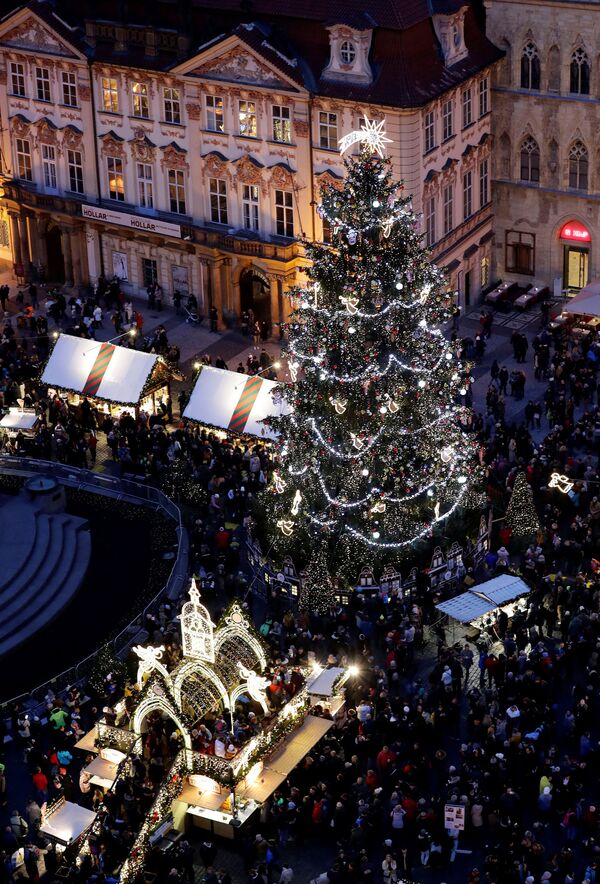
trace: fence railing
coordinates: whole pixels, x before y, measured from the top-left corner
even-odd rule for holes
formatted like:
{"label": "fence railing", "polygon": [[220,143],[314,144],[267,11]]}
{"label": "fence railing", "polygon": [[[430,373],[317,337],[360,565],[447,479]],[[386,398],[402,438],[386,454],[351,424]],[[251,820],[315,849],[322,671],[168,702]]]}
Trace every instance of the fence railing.
{"label": "fence railing", "polygon": [[121,654],[131,643],[142,627],[147,614],[154,613],[164,598],[175,599],[184,589],[188,574],[188,556],[189,548],[187,532],[183,524],[179,507],[159,489],[129,480],[97,474],[89,470],[43,460],[0,455],[0,473],[26,477],[36,474],[50,475],[64,485],[79,490],[90,491],[121,501],[129,501],[161,511],[176,523],[177,549],[173,566],[164,585],[159,591],[117,635],[70,668],[48,679],[30,690],[3,702],[0,709],[28,697],[40,698],[34,709],[43,704],[43,696],[50,686],[54,692],[61,690],[68,684],[76,684],[88,675],[99,652],[108,647],[117,655]]}

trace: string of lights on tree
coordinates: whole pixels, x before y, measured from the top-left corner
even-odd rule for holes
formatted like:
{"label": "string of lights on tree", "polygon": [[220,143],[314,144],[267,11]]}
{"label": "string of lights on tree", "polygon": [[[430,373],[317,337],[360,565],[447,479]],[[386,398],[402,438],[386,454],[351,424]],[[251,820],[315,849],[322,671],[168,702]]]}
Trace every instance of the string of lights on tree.
{"label": "string of lights on tree", "polygon": [[462,428],[469,414],[465,406],[471,367],[459,358],[457,345],[445,339],[439,327],[450,318],[451,300],[441,271],[429,261],[422,245],[421,221],[401,187],[393,180],[390,161],[383,156],[386,139],[383,124],[366,121],[362,129],[341,141],[342,154],[350,144],[363,143],[359,156],[345,160],[346,176],[343,189],[324,185],[319,212],[332,231],[331,245],[306,243],[308,284],[293,291],[293,311],[288,327],[287,358],[293,385],[286,394],[293,411],[269,422],[279,434],[277,465],[265,504],[277,549],[291,551],[299,545],[315,554],[315,537],[339,558],[350,555],[354,561],[368,549],[375,555],[389,550],[401,552],[427,536],[469,500],[469,490],[480,473],[476,441]]}

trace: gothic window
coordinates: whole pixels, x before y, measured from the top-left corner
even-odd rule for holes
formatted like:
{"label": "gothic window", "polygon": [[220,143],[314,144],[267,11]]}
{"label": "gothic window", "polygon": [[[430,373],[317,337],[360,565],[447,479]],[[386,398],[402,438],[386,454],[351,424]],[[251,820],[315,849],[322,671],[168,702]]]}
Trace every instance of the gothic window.
{"label": "gothic window", "polygon": [[589,95],[590,75],[590,68],[587,55],[583,49],[579,48],[573,53],[570,68],[570,93]]}
{"label": "gothic window", "polygon": [[588,153],[584,144],[580,141],[576,141],[571,147],[569,155],[569,187],[580,190],[588,190]]}
{"label": "gothic window", "polygon": [[540,90],[540,61],[537,48],[533,42],[528,42],[524,47],[521,59],[521,88],[532,90]]}
{"label": "gothic window", "polygon": [[540,159],[539,146],[533,137],[527,136],[523,141],[521,145],[520,156],[520,180],[538,184],[540,173]]}

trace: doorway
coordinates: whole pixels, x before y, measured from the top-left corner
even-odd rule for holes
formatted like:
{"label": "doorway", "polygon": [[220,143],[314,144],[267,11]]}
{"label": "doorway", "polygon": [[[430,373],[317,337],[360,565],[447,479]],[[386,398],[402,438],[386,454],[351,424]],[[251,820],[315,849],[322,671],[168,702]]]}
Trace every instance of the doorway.
{"label": "doorway", "polygon": [[52,226],[47,229],[45,236],[47,253],[47,261],[46,278],[48,283],[65,283],[65,278],[64,259],[62,245],[62,237],[60,229],[56,226]]}
{"label": "doorway", "polygon": [[563,276],[565,288],[579,290],[587,284],[588,278],[589,249],[584,247],[568,245],[564,245],[564,274]]}
{"label": "doorway", "polygon": [[265,274],[253,266],[243,271],[240,277],[240,309],[241,313],[252,310],[256,321],[271,323],[271,285]]}

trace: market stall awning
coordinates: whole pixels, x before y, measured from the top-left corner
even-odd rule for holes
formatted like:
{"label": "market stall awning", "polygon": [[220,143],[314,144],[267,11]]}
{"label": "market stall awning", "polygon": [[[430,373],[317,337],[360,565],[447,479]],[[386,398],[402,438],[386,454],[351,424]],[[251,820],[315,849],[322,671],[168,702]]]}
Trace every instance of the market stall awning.
{"label": "market stall awning", "polygon": [[474,586],[468,591],[436,605],[436,609],[458,621],[465,623],[470,622],[493,610],[509,601],[529,592],[529,586],[519,578],[509,574],[504,574],[484,583]]}
{"label": "market stall awning", "polygon": [[275,438],[276,434],[261,422],[267,417],[278,416],[289,412],[289,407],[282,396],[279,383],[257,376],[249,376],[241,373],[205,366],[201,370],[183,415],[185,418],[232,432],[257,436],[265,438]]}
{"label": "market stall awning", "polygon": [[346,673],[346,669],[341,667],[331,667],[331,668],[323,670],[307,680],[307,690],[310,695],[317,695],[321,697],[331,697],[333,694],[333,687]]}
{"label": "market stall awning", "polygon": [[574,297],[566,303],[563,309],[566,313],[577,315],[585,315],[600,316],[600,278],[592,281],[587,285]]}
{"label": "market stall awning", "polygon": [[55,841],[66,846],[75,841],[86,831],[95,819],[96,813],[72,802],[64,801],[48,814],[40,827],[40,832]]}
{"label": "market stall awning", "polygon": [[68,335],[59,335],[40,380],[46,385],[117,403],[130,405],[137,404],[158,360],[158,355],[142,352],[108,343],[99,342]]}
{"label": "market stall awning", "polygon": [[8,414],[4,415],[0,422],[0,427],[4,429],[16,431],[21,430],[30,430],[34,429],[40,417],[34,412],[28,411],[22,411],[16,408],[11,408]]}

